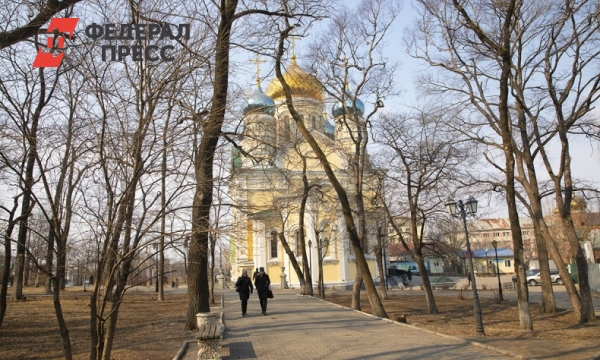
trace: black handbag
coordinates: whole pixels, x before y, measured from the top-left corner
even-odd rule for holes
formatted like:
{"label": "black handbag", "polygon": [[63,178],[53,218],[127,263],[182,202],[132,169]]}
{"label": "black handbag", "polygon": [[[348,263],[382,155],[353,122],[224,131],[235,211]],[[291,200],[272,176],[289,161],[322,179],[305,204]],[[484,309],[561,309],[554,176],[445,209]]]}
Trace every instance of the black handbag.
{"label": "black handbag", "polygon": [[236,292],[240,292],[240,288],[242,288],[240,286],[236,286],[235,289]]}
{"label": "black handbag", "polygon": [[268,289],[268,293],[267,295],[269,299],[273,299],[274,297],[272,290],[270,288]]}

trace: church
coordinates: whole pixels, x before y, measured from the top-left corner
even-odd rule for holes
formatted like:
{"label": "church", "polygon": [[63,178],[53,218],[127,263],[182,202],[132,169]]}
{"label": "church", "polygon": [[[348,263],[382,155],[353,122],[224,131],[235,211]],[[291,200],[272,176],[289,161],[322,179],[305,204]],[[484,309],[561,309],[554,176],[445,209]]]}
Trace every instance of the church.
{"label": "church", "polygon": [[[313,281],[316,286],[319,273],[319,260],[322,260],[323,280],[326,287],[347,288],[353,284],[356,274],[356,263],[337,196],[316,156],[298,131],[285,103],[285,96],[280,82],[275,78],[268,85],[266,92],[262,90],[258,76],[256,87],[247,99],[243,109],[243,133],[237,147],[232,147],[232,177],[229,194],[232,201],[230,249],[233,276],[240,276],[244,268],[251,272],[262,266],[271,278],[273,288],[278,288],[285,273],[286,287],[299,288],[299,280],[277,235],[282,232],[300,265],[302,261],[302,252],[306,253]],[[317,78],[301,69],[293,56],[291,62],[283,75],[292,92],[293,103],[306,126],[325,153],[340,182],[348,193],[349,199],[353,200],[354,178],[348,161],[354,150],[351,131],[356,131],[351,121],[343,122],[343,118],[362,119],[366,107],[360,100],[333,103],[329,113],[336,125],[327,121],[326,102],[322,87]],[[367,210],[367,235],[363,249],[373,278],[379,278],[373,248],[378,230],[385,229],[381,214],[374,211],[376,179],[371,173],[365,173],[365,206]],[[308,193],[304,218],[305,248],[299,245],[300,204],[304,193]]]}

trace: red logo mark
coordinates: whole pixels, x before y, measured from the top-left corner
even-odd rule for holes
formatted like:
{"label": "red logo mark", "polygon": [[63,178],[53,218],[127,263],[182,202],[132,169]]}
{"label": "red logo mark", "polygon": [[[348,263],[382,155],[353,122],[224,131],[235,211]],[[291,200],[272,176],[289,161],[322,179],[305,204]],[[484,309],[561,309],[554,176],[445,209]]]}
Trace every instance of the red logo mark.
{"label": "red logo mark", "polygon": [[[52,19],[48,28],[47,32],[56,36],[56,46],[54,43],[55,37],[50,35],[47,39],[47,47],[52,50],[59,49],[64,49],[64,34],[69,34],[69,39],[72,38],[75,28],[78,22],[78,18],[56,18]],[[32,67],[48,67],[55,68],[59,67],[65,54],[59,51],[55,56],[52,52],[47,53],[42,51],[42,47],[40,47]]]}

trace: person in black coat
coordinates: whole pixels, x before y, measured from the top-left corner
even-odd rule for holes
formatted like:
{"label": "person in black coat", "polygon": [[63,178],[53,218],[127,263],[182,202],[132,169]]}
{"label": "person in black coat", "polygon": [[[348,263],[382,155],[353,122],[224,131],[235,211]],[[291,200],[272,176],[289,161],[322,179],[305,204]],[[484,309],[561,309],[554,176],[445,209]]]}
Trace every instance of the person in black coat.
{"label": "person in black coat", "polygon": [[255,284],[260,302],[261,307],[263,315],[267,315],[267,306],[268,292],[270,284],[270,279],[268,275],[264,272],[264,268],[260,266],[259,273],[255,279]]}
{"label": "person in black coat", "polygon": [[239,286],[239,295],[241,302],[242,312],[242,316],[245,316],[247,312],[247,304],[251,293],[253,293],[253,287],[252,280],[249,278],[247,269],[242,269],[242,276],[238,278],[235,284],[236,290]]}

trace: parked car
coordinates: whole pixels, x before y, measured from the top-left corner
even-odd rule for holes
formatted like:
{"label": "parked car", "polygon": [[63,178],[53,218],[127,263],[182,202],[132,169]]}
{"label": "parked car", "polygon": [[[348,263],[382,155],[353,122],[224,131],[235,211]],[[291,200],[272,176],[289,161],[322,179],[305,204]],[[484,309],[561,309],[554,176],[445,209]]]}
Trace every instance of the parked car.
{"label": "parked car", "polygon": [[[526,272],[526,280],[529,286],[536,286],[541,284],[541,278],[539,269],[531,269]],[[550,269],[551,282],[562,286],[565,282],[561,279],[557,269]],[[512,277],[512,281],[516,283],[516,275]]]}

